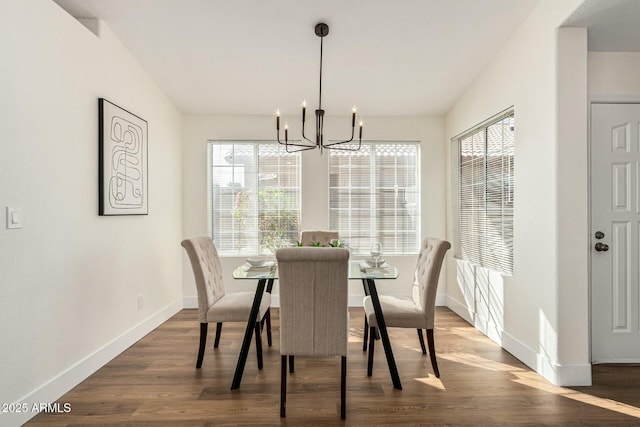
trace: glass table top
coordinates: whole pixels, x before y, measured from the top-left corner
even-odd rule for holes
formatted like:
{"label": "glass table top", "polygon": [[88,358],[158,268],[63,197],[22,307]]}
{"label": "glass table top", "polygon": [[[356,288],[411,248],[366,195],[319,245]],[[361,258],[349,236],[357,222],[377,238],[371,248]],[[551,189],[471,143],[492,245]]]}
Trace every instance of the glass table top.
{"label": "glass table top", "polygon": [[[373,279],[377,280],[390,279],[397,279],[400,273],[396,267],[385,262],[380,267],[373,267],[362,260],[354,260],[349,262],[349,280],[366,279]],[[276,261],[267,261],[264,265],[255,267],[248,263],[244,263],[233,271],[233,275],[234,279],[278,279],[278,273]]]}

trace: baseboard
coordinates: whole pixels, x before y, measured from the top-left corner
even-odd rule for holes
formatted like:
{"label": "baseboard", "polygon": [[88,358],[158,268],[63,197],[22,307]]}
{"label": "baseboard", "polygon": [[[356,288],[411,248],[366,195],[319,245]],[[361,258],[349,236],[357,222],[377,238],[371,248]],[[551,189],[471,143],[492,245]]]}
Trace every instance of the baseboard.
{"label": "baseboard", "polygon": [[198,303],[197,296],[184,296],[183,299],[183,308],[186,309],[197,309],[198,307]]}
{"label": "baseboard", "polygon": [[552,384],[560,386],[591,386],[591,364],[584,364],[562,365],[551,361],[544,354],[540,354],[513,336],[486,319],[481,319],[463,303],[452,298],[448,297],[445,305],[503,348],[527,366],[542,376]]}
{"label": "baseboard", "polygon": [[49,408],[43,410],[64,410],[64,402],[56,402],[59,398],[146,335],[182,309],[182,300],[177,300],[170,304],[145,319],[121,335],[67,369],[16,402],[27,408],[27,412],[17,413],[4,413],[0,419],[0,426],[20,426],[39,413],[40,405],[44,407],[49,403]]}
{"label": "baseboard", "polygon": [[591,368],[592,368],[591,364],[582,364],[562,365],[556,364],[553,369],[553,372],[545,376],[551,382],[556,385],[563,386],[591,386],[592,384]]}
{"label": "baseboard", "polygon": [[472,325],[474,324],[473,320],[474,314],[467,306],[467,305],[449,296],[445,296],[443,305],[447,307],[470,324]]}

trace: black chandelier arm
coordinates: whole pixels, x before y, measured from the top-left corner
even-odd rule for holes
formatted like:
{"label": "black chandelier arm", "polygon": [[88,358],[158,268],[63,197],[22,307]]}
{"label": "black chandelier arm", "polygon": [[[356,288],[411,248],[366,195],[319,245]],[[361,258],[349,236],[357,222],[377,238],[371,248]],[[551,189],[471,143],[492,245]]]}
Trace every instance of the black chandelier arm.
{"label": "black chandelier arm", "polygon": [[333,150],[350,151],[359,151],[361,147],[362,143],[360,139],[359,141],[356,148],[355,146],[350,148],[340,147],[337,145],[344,144],[349,142],[351,141],[345,141],[337,142],[330,144],[326,144],[322,147],[324,148]]}
{"label": "black chandelier arm", "polygon": [[[323,147],[328,148],[332,146],[333,145],[345,144],[349,142],[353,141],[353,136],[355,135],[356,127],[355,128],[356,118],[355,113],[353,114],[353,118],[351,121],[351,138],[344,141],[341,141],[333,142],[326,144],[322,144]],[[362,143],[362,134],[360,137],[360,144],[357,144],[359,148]],[[344,150],[344,148],[341,149]]]}
{"label": "black chandelier arm", "polygon": [[303,117],[302,126],[302,137],[306,140],[313,144],[315,148],[315,145],[314,141],[310,140],[309,138],[305,136],[305,122]]}
{"label": "black chandelier arm", "polygon": [[334,143],[321,144],[326,148],[327,148],[331,146],[336,145],[352,142],[354,138],[354,129],[352,126],[352,131],[351,138],[348,140],[333,142]]}
{"label": "black chandelier arm", "polygon": [[315,145],[299,144],[301,143],[290,142],[286,139],[285,142],[280,141],[279,132],[277,132],[277,141],[280,145],[284,145],[287,149],[287,152],[291,152],[293,151],[289,151],[288,147],[291,146],[297,147],[301,147],[301,149],[296,151],[300,151],[308,149],[313,149],[317,147]]}
{"label": "black chandelier arm", "polygon": [[[286,145],[285,149],[287,153],[294,153],[309,150],[314,149],[317,147],[315,146],[306,146],[290,144],[286,144]],[[290,149],[289,146],[302,147],[304,148],[302,148]]]}
{"label": "black chandelier arm", "polygon": [[314,145],[301,144],[287,141],[285,142],[283,142],[278,139],[277,142],[281,145],[288,147],[288,146],[301,147],[312,149],[316,148],[316,146]]}

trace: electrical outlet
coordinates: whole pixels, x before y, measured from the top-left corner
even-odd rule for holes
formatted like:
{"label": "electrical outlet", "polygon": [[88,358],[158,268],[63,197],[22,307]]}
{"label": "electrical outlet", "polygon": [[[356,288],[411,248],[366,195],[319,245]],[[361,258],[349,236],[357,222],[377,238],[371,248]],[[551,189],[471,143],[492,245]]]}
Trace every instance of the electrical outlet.
{"label": "electrical outlet", "polygon": [[138,310],[142,310],[144,306],[144,300],[142,295],[139,295],[137,299]]}

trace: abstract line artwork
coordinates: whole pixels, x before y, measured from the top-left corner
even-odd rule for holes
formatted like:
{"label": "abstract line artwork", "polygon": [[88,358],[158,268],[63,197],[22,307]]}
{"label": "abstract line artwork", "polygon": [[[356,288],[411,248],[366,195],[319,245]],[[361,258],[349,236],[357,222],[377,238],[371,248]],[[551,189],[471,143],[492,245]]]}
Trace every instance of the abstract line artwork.
{"label": "abstract line artwork", "polygon": [[147,122],[141,118],[123,109],[103,98],[99,98],[99,215],[148,215],[147,141]]}

